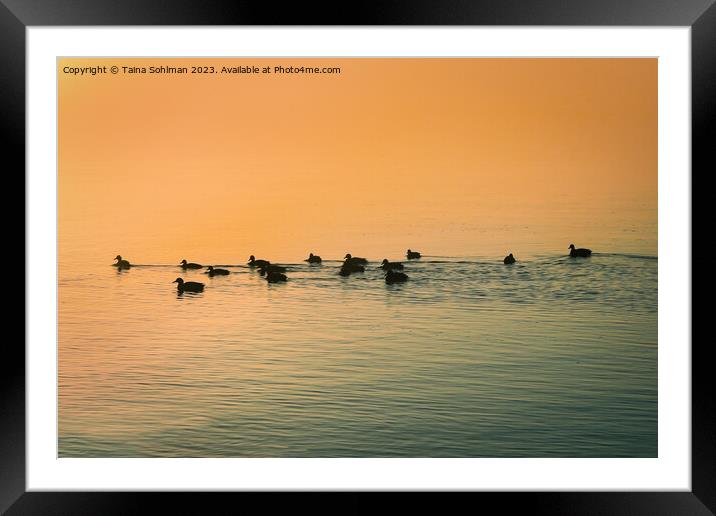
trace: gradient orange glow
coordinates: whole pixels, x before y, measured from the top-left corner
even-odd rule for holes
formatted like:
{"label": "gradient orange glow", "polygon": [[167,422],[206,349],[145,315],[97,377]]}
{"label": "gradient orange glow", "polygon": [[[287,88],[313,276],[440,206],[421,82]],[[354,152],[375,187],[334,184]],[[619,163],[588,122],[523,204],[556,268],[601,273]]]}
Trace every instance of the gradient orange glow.
{"label": "gradient orange glow", "polygon": [[[119,252],[138,262],[173,263],[183,258],[224,263],[243,263],[249,253],[299,261],[310,251],[339,258],[347,249],[363,255],[379,249],[440,247],[440,252],[497,253],[525,239],[515,227],[529,226],[525,233],[562,253],[573,239],[584,245],[611,241],[605,229],[629,223],[634,215],[623,207],[646,206],[649,235],[645,250],[656,254],[657,142],[657,59],[73,59],[59,60],[59,214],[60,262],[78,257],[109,260]],[[193,66],[281,65],[341,66],[340,75],[169,75],[113,74],[79,77],[61,73],[64,66]],[[456,228],[480,228],[506,227],[501,235],[491,230],[478,241],[464,242]]]}

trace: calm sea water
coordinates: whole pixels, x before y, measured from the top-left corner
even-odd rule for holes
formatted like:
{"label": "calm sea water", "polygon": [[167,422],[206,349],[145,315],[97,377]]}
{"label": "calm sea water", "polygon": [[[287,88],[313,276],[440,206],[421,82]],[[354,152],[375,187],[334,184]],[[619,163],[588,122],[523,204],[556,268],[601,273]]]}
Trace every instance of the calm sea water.
{"label": "calm sea water", "polygon": [[[77,260],[59,264],[59,456],[66,457],[652,457],[657,456],[657,258],[643,254],[597,252],[589,259],[572,259],[557,252],[536,252],[508,267],[498,259],[476,256],[427,256],[404,264],[410,279],[404,284],[386,286],[375,255],[365,273],[338,277],[339,261],[326,261],[318,267],[287,259],[289,282],[272,285],[241,263],[222,262],[232,271],[230,276],[209,278],[200,271],[183,271],[172,263],[148,263],[120,273],[108,264],[117,251],[111,248],[105,261],[90,264]],[[175,277],[206,283],[205,293],[177,295]]]}

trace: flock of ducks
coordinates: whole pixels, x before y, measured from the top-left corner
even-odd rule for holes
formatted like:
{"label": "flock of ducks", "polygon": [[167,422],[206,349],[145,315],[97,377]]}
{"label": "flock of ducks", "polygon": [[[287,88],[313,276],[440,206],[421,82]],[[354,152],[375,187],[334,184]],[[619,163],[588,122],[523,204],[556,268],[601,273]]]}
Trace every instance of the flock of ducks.
{"label": "flock of ducks", "polygon": [[[261,276],[264,276],[268,283],[287,282],[286,267],[274,264],[267,260],[257,259],[251,254],[247,265],[258,270]],[[408,280],[408,275],[400,271],[404,270],[404,264],[400,262],[392,262],[383,258],[380,268],[385,272],[385,280],[386,284],[402,283]],[[338,274],[345,277],[358,272],[364,272],[369,262],[366,258],[355,257],[348,253],[345,257]],[[185,281],[180,276],[172,283],[177,283],[177,289],[179,293],[188,292],[203,292],[205,286],[202,282]],[[589,257],[592,253],[591,249],[581,248],[576,248],[574,244],[569,244],[570,257]],[[229,275],[230,271],[226,269],[216,268],[209,264],[205,273],[211,277],[219,275]],[[201,264],[190,262],[184,259],[178,264],[183,270],[200,269],[205,268]],[[115,265],[120,270],[132,268],[130,262],[117,255]],[[322,264],[321,257],[310,253],[308,258],[303,261],[311,264]],[[405,257],[409,260],[421,259],[421,253],[408,249]],[[503,263],[507,265],[517,263],[512,253],[511,253],[503,259]]]}

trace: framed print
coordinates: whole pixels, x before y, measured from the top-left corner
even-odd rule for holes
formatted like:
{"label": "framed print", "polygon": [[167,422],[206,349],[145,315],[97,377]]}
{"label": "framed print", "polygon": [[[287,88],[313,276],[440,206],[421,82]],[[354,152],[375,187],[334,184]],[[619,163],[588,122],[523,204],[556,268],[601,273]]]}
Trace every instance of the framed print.
{"label": "framed print", "polygon": [[539,513],[710,514],[714,509],[713,405],[704,342],[691,338],[692,168],[706,167],[712,125],[716,7],[704,1],[677,5],[635,3],[613,7],[543,3],[526,11],[512,4],[402,4],[364,9],[349,20],[330,12],[293,12],[218,3],[200,11],[179,3],[168,13],[156,6],[6,2],[2,9],[7,139],[26,173],[26,343],[9,362],[20,368],[4,392],[6,485],[1,504],[8,514],[129,511],[156,490],[188,507],[184,491],[211,491],[237,497],[251,491],[464,491]]}

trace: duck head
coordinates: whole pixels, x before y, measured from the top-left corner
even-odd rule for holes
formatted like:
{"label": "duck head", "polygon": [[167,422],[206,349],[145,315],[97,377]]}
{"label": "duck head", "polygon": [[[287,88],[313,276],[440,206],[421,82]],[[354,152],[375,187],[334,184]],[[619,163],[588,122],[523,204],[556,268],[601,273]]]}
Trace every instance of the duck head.
{"label": "duck head", "polygon": [[255,261],[255,257],[254,255],[250,255],[249,260],[249,262],[253,262]]}
{"label": "duck head", "polygon": [[384,265],[386,265],[390,262],[386,259],[383,259],[382,264]]}
{"label": "duck head", "polygon": [[575,249],[575,245],[574,244],[569,244],[571,245],[567,248],[569,249],[573,249],[571,250]]}
{"label": "duck head", "polygon": [[214,267],[213,269],[213,266],[208,266],[207,268],[209,272],[213,271]]}
{"label": "duck head", "polygon": [[184,282],[185,281],[181,278],[178,278],[171,283],[178,283],[180,287]]}
{"label": "duck head", "polygon": [[351,259],[352,257],[353,256],[349,253],[345,255],[344,259]]}
{"label": "duck head", "polygon": [[187,262],[184,258],[180,263],[180,265],[186,265],[187,263]]}
{"label": "duck head", "polygon": [[122,259],[121,255],[117,255],[115,258],[116,261],[121,261]]}

